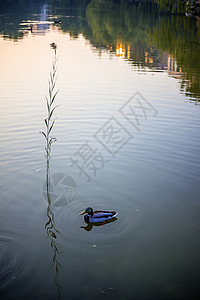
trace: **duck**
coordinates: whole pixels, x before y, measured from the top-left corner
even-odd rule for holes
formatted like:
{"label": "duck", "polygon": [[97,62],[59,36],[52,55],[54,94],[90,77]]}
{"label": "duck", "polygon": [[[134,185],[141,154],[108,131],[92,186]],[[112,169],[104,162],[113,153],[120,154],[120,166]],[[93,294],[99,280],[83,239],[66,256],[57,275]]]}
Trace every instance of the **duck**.
{"label": "duck", "polygon": [[61,24],[62,23],[61,20],[54,20],[54,24]]}
{"label": "duck", "polygon": [[82,213],[81,211],[81,215],[85,214],[87,215],[84,215],[84,219],[86,223],[101,223],[110,221],[112,219],[116,219],[116,217],[118,214],[118,213],[114,211],[104,210],[98,210],[92,211],[94,210],[90,207],[87,207]]}

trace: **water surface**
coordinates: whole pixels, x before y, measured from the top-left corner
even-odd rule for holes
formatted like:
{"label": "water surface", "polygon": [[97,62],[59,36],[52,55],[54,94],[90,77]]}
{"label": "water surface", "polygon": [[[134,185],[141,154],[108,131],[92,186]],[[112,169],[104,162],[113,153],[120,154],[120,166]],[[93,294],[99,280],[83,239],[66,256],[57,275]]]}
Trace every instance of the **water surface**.
{"label": "water surface", "polygon": [[[60,1],[56,7],[47,2],[39,1],[35,4],[10,6],[1,4],[0,43],[1,58],[0,131],[0,185],[1,189],[0,208],[0,287],[1,299],[103,299],[193,299],[199,292],[199,220],[200,162],[199,157],[200,137],[199,133],[200,117],[200,107],[199,28],[196,20],[181,15],[177,16],[160,15],[152,3],[139,5],[106,3],[95,1],[71,4]],[[56,122],[51,135],[58,140],[52,145],[52,157],[50,163],[51,189],[51,202],[48,206],[46,187],[46,177],[45,140],[39,132],[45,129],[46,107],[45,96],[48,92],[48,78],[54,53],[49,45],[53,42],[57,43],[58,63],[57,96],[55,102],[60,105],[55,111]],[[119,214],[116,221],[99,227],[94,225],[90,231],[85,230],[85,224],[80,212],[87,207],[117,210]],[[48,231],[49,216],[55,220],[54,226]],[[61,20],[60,24],[53,21]]]}

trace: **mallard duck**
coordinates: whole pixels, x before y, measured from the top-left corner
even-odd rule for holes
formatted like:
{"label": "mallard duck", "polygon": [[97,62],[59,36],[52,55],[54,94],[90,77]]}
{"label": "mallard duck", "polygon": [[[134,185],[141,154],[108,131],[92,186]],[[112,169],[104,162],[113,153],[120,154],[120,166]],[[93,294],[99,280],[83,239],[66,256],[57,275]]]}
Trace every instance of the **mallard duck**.
{"label": "mallard duck", "polygon": [[80,214],[82,215],[86,213],[86,215],[84,217],[85,222],[88,223],[100,223],[108,221],[114,218],[118,215],[118,213],[114,211],[103,210],[99,210],[93,211],[94,210],[90,207],[88,207]]}
{"label": "mallard duck", "polygon": [[61,20],[54,20],[54,24],[61,24]]}

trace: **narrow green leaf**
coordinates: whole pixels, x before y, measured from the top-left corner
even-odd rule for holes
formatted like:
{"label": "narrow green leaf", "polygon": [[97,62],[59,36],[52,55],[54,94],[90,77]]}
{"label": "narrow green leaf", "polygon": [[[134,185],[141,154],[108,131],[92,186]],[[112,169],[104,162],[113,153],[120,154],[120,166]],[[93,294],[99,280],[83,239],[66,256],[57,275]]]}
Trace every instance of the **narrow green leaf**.
{"label": "narrow green leaf", "polygon": [[40,134],[43,134],[47,141],[47,137],[46,134],[42,131],[40,131]]}
{"label": "narrow green leaf", "polygon": [[59,90],[57,90],[52,98],[51,103],[50,101],[50,105],[52,105],[54,101],[57,94],[58,94]]}
{"label": "narrow green leaf", "polygon": [[49,113],[50,109],[49,101],[46,95],[45,95],[47,106],[48,111]]}
{"label": "narrow green leaf", "polygon": [[55,121],[54,119],[52,123],[52,124],[49,130],[48,135],[50,133],[54,125]]}
{"label": "narrow green leaf", "polygon": [[51,138],[49,142],[50,144],[51,146],[53,142],[57,141],[57,139],[55,138]]}
{"label": "narrow green leaf", "polygon": [[43,121],[45,121],[46,127],[48,127],[48,121],[47,123],[48,118],[47,118]]}
{"label": "narrow green leaf", "polygon": [[55,81],[52,85],[51,90],[53,94],[53,91],[55,87],[56,82]]}
{"label": "narrow green leaf", "polygon": [[53,77],[51,71],[50,74],[51,84],[53,84]]}
{"label": "narrow green leaf", "polygon": [[50,113],[49,117],[49,121],[54,111],[59,105],[58,105],[54,107]]}

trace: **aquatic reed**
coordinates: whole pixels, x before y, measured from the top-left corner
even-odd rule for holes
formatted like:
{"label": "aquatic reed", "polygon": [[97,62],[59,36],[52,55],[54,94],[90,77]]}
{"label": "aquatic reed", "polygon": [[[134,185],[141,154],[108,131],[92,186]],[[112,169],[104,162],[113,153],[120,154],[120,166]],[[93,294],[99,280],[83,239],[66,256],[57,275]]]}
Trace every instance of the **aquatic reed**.
{"label": "aquatic reed", "polygon": [[46,153],[46,157],[49,167],[49,163],[51,156],[51,149],[52,143],[56,141],[56,138],[50,136],[50,134],[53,128],[55,121],[55,119],[53,119],[53,115],[55,110],[59,105],[54,106],[54,102],[59,91],[60,90],[56,90],[57,72],[57,59],[58,61],[57,54],[57,46],[54,42],[50,44],[51,47],[54,51],[54,58],[52,64],[52,68],[50,72],[48,95],[49,96],[45,96],[46,100],[47,110],[47,118],[44,120],[46,128],[46,132],[43,131],[41,132],[44,136],[46,140],[46,145],[45,149]]}
{"label": "aquatic reed", "polygon": [[54,106],[54,103],[59,90],[56,89],[57,73],[57,60],[58,62],[57,53],[57,45],[54,43],[49,44],[54,51],[54,56],[52,64],[52,68],[50,72],[50,76],[48,84],[48,96],[45,96],[47,108],[47,118],[43,121],[45,122],[46,130],[41,132],[45,138],[46,142],[45,150],[46,154],[45,153],[46,163],[46,194],[48,202],[47,212],[47,216],[48,220],[45,225],[46,233],[47,231],[47,236],[50,240],[50,245],[53,251],[53,255],[51,268],[55,266],[55,277],[54,281],[57,288],[57,298],[61,300],[61,283],[59,279],[59,270],[62,268],[58,260],[58,255],[61,254],[58,244],[56,242],[57,236],[59,232],[56,227],[55,222],[55,218],[54,213],[52,209],[51,190],[50,162],[51,156],[51,149],[52,143],[56,141],[56,138],[51,136],[52,131],[55,121],[53,117],[55,109],[59,106],[58,105]]}

